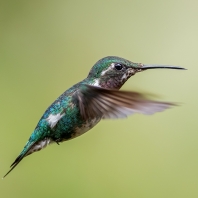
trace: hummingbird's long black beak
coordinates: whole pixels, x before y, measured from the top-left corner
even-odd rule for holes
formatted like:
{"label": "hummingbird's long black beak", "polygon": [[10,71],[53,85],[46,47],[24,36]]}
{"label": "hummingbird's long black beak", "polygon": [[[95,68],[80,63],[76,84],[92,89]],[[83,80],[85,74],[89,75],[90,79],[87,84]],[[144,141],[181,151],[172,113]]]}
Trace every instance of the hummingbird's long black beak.
{"label": "hummingbird's long black beak", "polygon": [[186,70],[186,69],[181,67],[168,65],[145,65],[143,64],[141,68],[141,70],[154,69],[175,69]]}

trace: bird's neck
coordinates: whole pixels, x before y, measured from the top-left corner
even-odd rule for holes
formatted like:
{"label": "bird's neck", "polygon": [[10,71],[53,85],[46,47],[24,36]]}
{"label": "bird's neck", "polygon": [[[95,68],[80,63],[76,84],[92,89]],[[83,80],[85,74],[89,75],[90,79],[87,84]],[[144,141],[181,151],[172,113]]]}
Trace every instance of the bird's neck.
{"label": "bird's neck", "polygon": [[96,78],[88,79],[88,78],[84,80],[84,82],[93,86],[95,86],[108,89],[120,89],[124,83],[124,82],[119,80],[115,78],[111,79],[113,78]]}

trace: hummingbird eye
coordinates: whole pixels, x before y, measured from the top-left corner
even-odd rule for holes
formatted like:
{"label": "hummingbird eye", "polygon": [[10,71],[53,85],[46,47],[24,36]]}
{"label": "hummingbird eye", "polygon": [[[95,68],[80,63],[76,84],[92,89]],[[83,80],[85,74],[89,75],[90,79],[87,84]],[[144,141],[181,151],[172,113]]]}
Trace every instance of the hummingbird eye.
{"label": "hummingbird eye", "polygon": [[117,62],[114,66],[115,69],[118,70],[122,70],[123,66],[122,64],[118,63]]}

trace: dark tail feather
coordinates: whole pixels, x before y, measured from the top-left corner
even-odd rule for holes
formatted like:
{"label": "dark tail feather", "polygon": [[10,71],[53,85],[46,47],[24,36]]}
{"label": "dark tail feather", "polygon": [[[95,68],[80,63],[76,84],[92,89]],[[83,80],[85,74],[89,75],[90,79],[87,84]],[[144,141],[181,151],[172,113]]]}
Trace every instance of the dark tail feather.
{"label": "dark tail feather", "polygon": [[2,179],[3,179],[16,167],[25,156],[24,154],[20,154],[12,164],[10,167],[11,169],[4,175]]}
{"label": "dark tail feather", "polygon": [[44,148],[50,143],[51,139],[49,138],[44,138],[43,140],[37,141],[39,140],[35,141],[28,141],[23,150],[20,154],[12,164],[10,167],[11,169],[6,173],[2,179],[3,179],[18,165],[23,158],[29,155],[34,152],[38,151]]}
{"label": "dark tail feather", "polygon": [[30,150],[32,145],[34,144],[32,142],[29,146],[29,141],[24,148],[24,149],[20,154],[11,165],[10,167],[11,169],[4,175],[2,179],[3,179],[17,166],[24,157],[28,155],[28,151]]}

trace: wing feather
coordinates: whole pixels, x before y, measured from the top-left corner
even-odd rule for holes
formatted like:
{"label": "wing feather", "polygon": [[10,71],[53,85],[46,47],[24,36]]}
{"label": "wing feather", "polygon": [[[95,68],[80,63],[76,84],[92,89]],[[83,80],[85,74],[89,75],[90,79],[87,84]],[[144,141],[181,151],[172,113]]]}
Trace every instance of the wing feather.
{"label": "wing feather", "polygon": [[106,89],[94,86],[88,85],[82,85],[79,90],[76,94],[76,99],[77,97],[81,115],[85,119],[92,119],[97,116],[102,117],[100,118],[107,119],[124,118],[134,113],[151,114],[162,111],[176,105],[169,102],[162,102],[158,101],[150,100],[144,97],[144,95],[136,92],[124,91],[114,90],[110,89]]}

